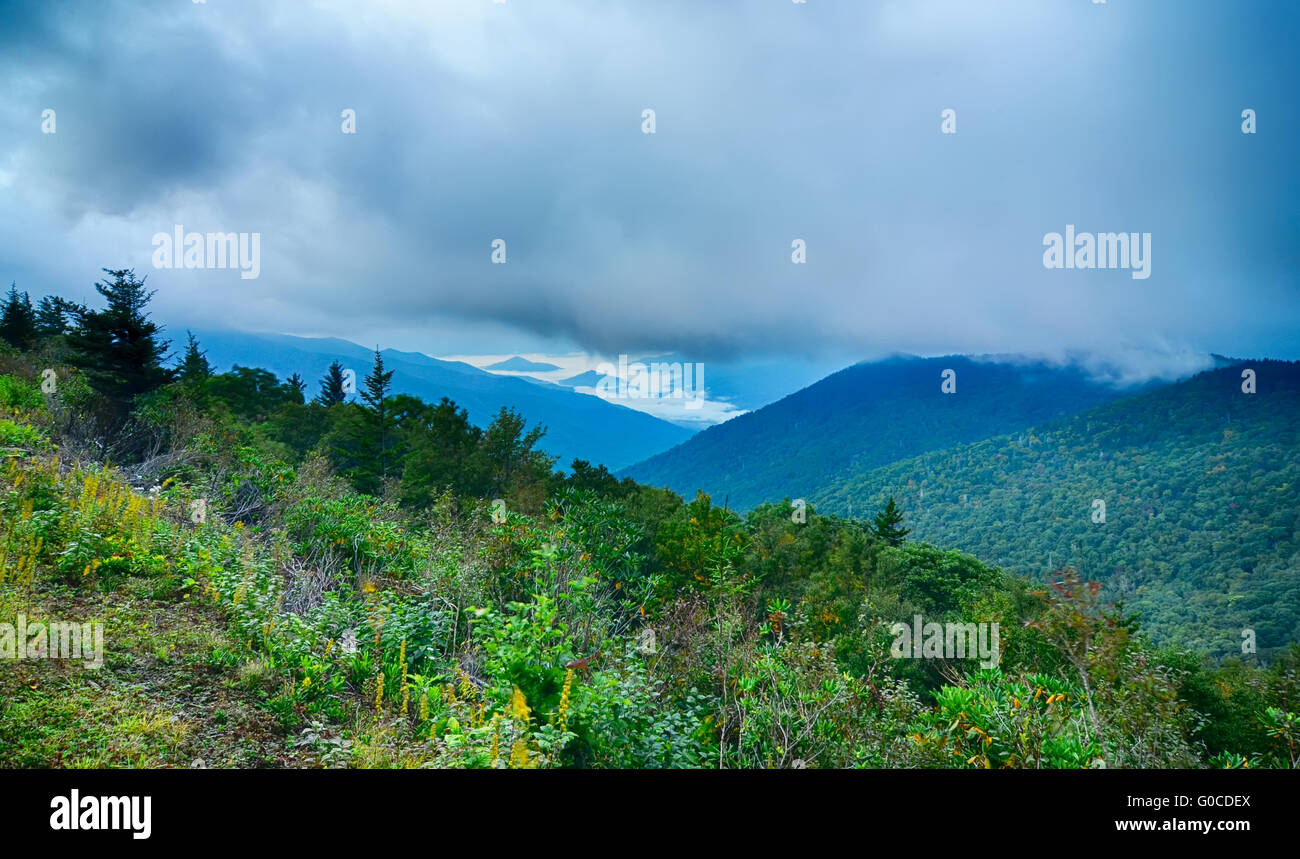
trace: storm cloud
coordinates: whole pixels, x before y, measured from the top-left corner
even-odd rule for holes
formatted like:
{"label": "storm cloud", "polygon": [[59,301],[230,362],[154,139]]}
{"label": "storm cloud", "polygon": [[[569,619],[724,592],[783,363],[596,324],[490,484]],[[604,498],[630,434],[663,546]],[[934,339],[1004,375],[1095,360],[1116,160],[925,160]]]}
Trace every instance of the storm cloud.
{"label": "storm cloud", "polygon": [[[840,354],[995,352],[1151,354],[1152,349],[1300,358],[1294,41],[1300,7],[1287,3],[887,0],[879,2],[542,2],[538,0],[316,0],[9,2],[0,29],[0,275],[27,290],[87,300],[100,268],[134,266],[158,291],[155,314],[169,324],[327,335],[431,353],[582,349],[598,355],[668,350],[698,360]],[[180,224],[190,231],[261,233],[260,278],[244,280],[232,270],[153,270],[151,238]],[[1151,233],[1151,277],[1136,281],[1128,271],[1044,268],[1043,237],[1070,225],[1090,233]],[[508,263],[491,263],[492,241],[505,239]],[[1242,134],[1242,110],[1256,111],[1257,134]],[[943,110],[955,110],[956,134],[940,133]],[[807,263],[791,263],[793,240],[806,242]],[[342,133],[343,110],[355,110],[356,134]],[[42,133],[43,110],[55,110],[57,132]],[[643,133],[643,110],[655,111],[655,134]]]}

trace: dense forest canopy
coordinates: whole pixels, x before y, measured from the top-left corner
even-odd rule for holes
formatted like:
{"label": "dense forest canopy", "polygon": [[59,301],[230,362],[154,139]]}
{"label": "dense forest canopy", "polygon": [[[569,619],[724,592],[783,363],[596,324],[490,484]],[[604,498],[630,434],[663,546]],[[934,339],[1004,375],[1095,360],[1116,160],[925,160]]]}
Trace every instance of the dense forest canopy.
{"label": "dense forest canopy", "polygon": [[[1262,652],[1285,649],[1300,636],[1300,363],[1261,360],[1239,363],[1023,431],[844,475],[811,497],[825,509],[843,513],[851,502],[870,507],[896,497],[918,538],[961,549],[1012,572],[1043,578],[1064,565],[1105,584],[1104,597],[1141,613],[1144,629],[1158,642],[1174,642],[1217,657],[1240,651],[1243,629],[1254,629]],[[1245,371],[1250,370],[1254,393],[1243,392]]]}
{"label": "dense forest canopy", "polygon": [[961,355],[936,358],[901,357],[849,367],[774,403],[701,432],[684,443],[621,472],[639,481],[689,494],[698,489],[729,499],[732,506],[744,510],[775,498],[810,498],[821,488],[841,480],[845,473],[856,473],[919,454],[1014,431],[1114,400],[1128,392],[1097,380],[1078,367],[1061,367],[1007,358],[972,359]]}

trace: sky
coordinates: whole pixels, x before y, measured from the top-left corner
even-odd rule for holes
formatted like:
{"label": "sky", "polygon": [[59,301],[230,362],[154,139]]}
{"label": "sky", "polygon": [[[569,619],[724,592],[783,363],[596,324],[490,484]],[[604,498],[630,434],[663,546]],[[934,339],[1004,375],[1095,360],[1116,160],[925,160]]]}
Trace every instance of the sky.
{"label": "sky", "polygon": [[[438,355],[639,355],[669,352],[699,362],[787,361],[821,367],[892,353],[1101,354],[1141,376],[1205,353],[1300,359],[1300,169],[1296,166],[1299,3],[1092,0],[889,0],[565,2],[558,0],[93,0],[0,0],[0,278],[30,292],[90,301],[102,268],[134,267],[157,291],[153,314],[174,334],[188,326],[327,336]],[[186,231],[258,234],[257,278],[231,268],[158,268],[156,234]],[[1148,270],[1044,267],[1045,236],[1074,232],[1149,234]],[[496,239],[505,241],[505,263],[492,262]],[[1254,111],[1255,133],[1243,133],[1244,110]]]}

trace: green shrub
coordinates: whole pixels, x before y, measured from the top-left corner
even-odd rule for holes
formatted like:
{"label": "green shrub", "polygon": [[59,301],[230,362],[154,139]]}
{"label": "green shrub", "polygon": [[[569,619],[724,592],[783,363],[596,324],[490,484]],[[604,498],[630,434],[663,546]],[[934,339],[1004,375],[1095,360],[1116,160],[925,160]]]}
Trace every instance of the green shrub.
{"label": "green shrub", "polygon": [[44,398],[40,390],[37,386],[12,375],[0,375],[0,406],[15,410],[35,411],[44,408]]}

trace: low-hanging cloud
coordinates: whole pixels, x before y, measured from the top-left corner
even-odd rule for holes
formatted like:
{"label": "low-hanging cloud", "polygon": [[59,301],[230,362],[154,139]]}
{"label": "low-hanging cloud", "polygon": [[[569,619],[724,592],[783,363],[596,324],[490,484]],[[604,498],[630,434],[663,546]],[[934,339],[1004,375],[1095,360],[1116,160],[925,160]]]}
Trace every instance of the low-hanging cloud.
{"label": "low-hanging cloud", "polygon": [[[610,354],[665,349],[700,360],[821,353],[1121,351],[1221,352],[1299,357],[1296,224],[1297,173],[1290,156],[1296,61],[1284,37],[1295,10],[1191,10],[1173,1],[1123,4],[901,0],[867,3],[603,3],[229,0],[12,4],[0,42],[0,78],[12,96],[0,109],[0,263],[21,288],[86,296],[100,267],[134,265],[158,289],[157,314],[166,321],[340,336],[444,353],[452,332],[517,332],[520,339]],[[260,278],[219,270],[151,270],[151,236],[180,224],[190,230],[261,233]],[[1042,238],[1071,224],[1083,231],[1151,233],[1151,277],[1138,281],[1124,271],[1044,269]],[[1240,133],[1242,109],[1258,111],[1259,133]],[[41,134],[43,109],[57,111],[57,133]],[[940,133],[941,110],[955,110],[956,134]],[[506,240],[507,264],[489,261],[495,238]],[[343,110],[356,111],[356,134],[341,133]],[[807,263],[791,262],[793,240],[805,240]],[[655,110],[655,134],[642,134],[643,109]]]}

